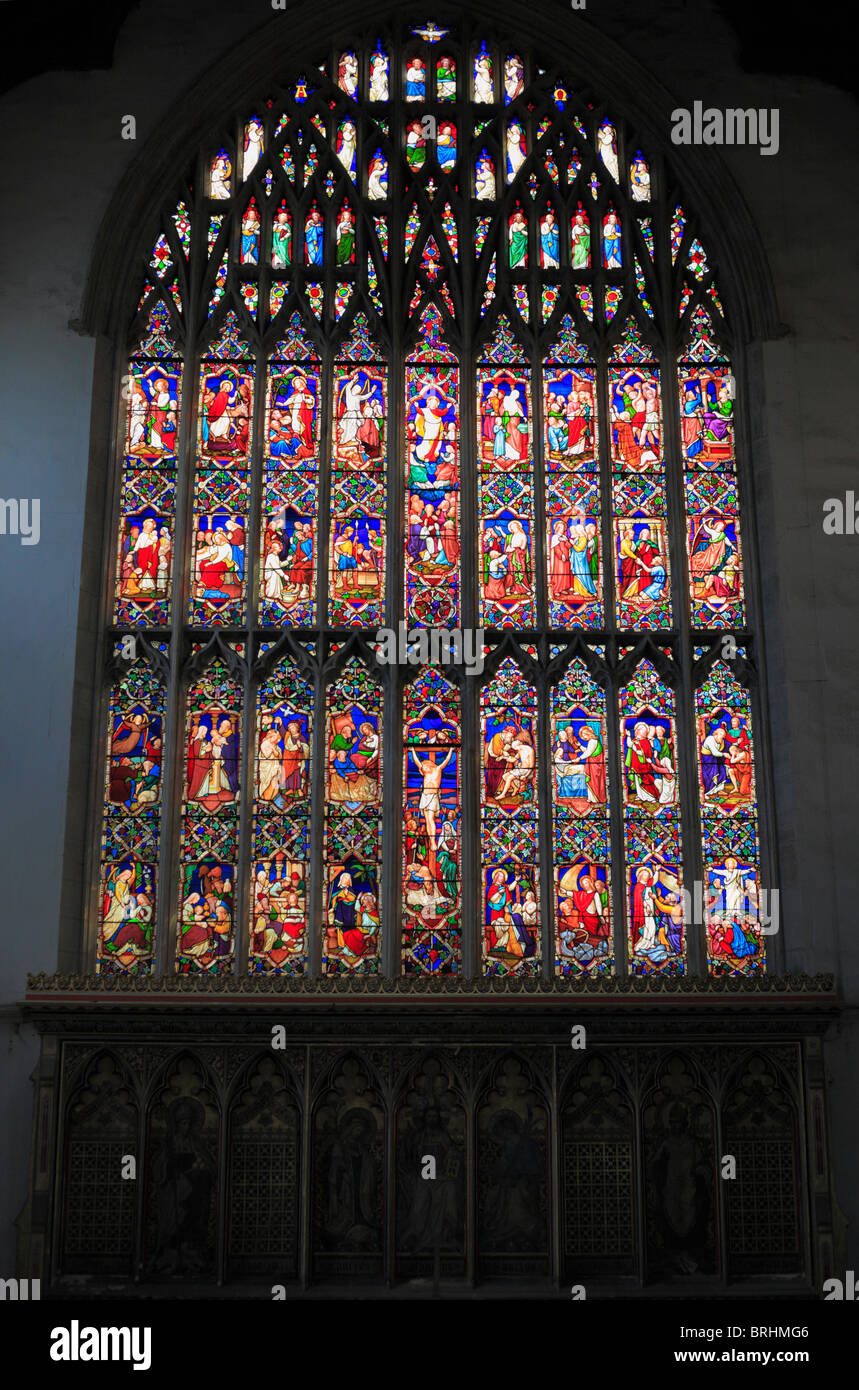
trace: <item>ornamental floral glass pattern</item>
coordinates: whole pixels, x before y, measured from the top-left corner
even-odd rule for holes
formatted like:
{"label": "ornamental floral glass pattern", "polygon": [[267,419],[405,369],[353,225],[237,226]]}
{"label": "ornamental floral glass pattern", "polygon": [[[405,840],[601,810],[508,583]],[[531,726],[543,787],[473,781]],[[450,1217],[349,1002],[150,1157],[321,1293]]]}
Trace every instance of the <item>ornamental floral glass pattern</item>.
{"label": "ornamental floral glass pattern", "polygon": [[[101,831],[88,920],[101,972],[324,974],[654,975],[696,968],[747,976],[764,969],[765,909],[772,871],[756,805],[754,607],[743,576],[741,411],[714,248],[662,156],[548,54],[393,18],[380,32],[357,33],[303,70],[273,75],[253,107],[229,114],[199,154],[199,183],[180,178],[139,252],[119,398],[110,565]],[[703,912],[684,922],[681,899],[700,864]],[[459,671],[440,669],[433,652],[473,651]]]}

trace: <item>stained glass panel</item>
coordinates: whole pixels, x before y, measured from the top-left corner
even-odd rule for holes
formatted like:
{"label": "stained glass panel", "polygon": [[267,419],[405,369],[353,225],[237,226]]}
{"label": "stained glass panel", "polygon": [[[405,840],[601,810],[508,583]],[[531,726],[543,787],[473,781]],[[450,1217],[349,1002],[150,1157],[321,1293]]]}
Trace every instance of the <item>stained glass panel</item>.
{"label": "stained glass panel", "polygon": [[[158,303],[149,316],[147,336],[124,379],[122,393],[126,403],[120,510],[115,581],[115,622],[124,625],[160,626],[168,623],[177,469],[177,440],[182,378],[181,362],[167,355],[177,351],[169,332],[169,311]],[[147,347],[158,360],[145,355]]]}
{"label": "stained glass panel", "polygon": [[689,591],[694,624],[701,627],[736,627],[744,624],[742,553],[734,439],[734,380],[729,363],[720,359],[708,316],[700,309],[693,317],[693,337],[686,360],[679,365],[679,388],[686,511]]}
{"label": "stained glass panel", "polygon": [[553,871],[555,971],[562,976],[594,976],[614,972],[614,958],[611,909],[611,868],[606,745],[606,694],[594,683],[583,660],[576,658],[550,693],[550,724],[553,810]]}
{"label": "stained glass panel", "polygon": [[680,816],[677,776],[677,740],[674,694],[662,683],[650,661],[642,661],[619,694],[620,740],[623,769],[623,796],[626,861],[626,898],[629,969],[633,975],[682,974],[685,968],[685,944]]}
{"label": "stained glass panel", "polygon": [[227,313],[221,334],[201,368],[197,439],[198,458],[195,482],[192,551],[191,621],[205,625],[237,625],[244,620],[246,542],[250,488],[249,454],[253,401],[253,368],[248,347],[238,335],[233,311]]}
{"label": "stained glass panel", "polygon": [[403,935],[404,973],[409,974],[457,974],[461,967],[461,863],[460,850],[462,827],[461,788],[461,727],[458,689],[432,668],[426,668],[406,687],[404,695],[403,754],[404,829],[403,834]]}
{"label": "stained glass panel", "polygon": [[481,817],[483,928],[483,963],[486,976],[538,975],[540,962],[537,772],[537,707],[535,691],[513,658],[503,659],[495,676],[481,691]]}
{"label": "stained glass panel", "polygon": [[534,462],[530,370],[516,363],[524,354],[512,335],[508,324],[502,319],[484,351],[484,364],[477,369],[478,460],[481,622],[490,627],[531,626],[536,622],[534,595]]}
{"label": "stained glass panel", "polygon": [[387,435],[387,369],[379,360],[379,349],[370,337],[364,315],[358,315],[351,336],[341,347],[342,360],[336,362],[332,403],[333,415],[333,461],[331,483],[331,525],[329,551],[329,619],[335,626],[376,625],[383,619]]}
{"label": "stained glass panel", "polygon": [[353,660],[327,692],[325,802],[323,969],[324,974],[374,974],[380,971],[380,896],[382,775],[382,694],[365,667]]}
{"label": "stained glass panel", "polygon": [[612,455],[616,598],[618,622],[622,628],[667,628],[671,621],[669,558],[666,529],[668,513],[659,368],[647,359],[650,355],[635,324],[631,320],[617,350],[626,360],[609,368],[609,398]]}
{"label": "stained glass panel", "polygon": [[448,626],[458,621],[460,585],[460,494],[459,453],[460,443],[459,372],[454,355],[445,344],[439,311],[432,306],[425,310],[421,325],[421,346],[413,351],[406,363],[406,573],[405,596],[407,621],[424,626]]}
{"label": "stained glass panel", "polygon": [[761,888],[755,793],[754,754],[751,708],[748,691],[734,678],[726,663],[717,661],[695,695],[697,757],[705,881],[704,914],[707,936],[707,960],[710,973],[746,976],[760,974],[764,970],[766,953],[762,928],[779,922],[772,909],[778,897],[765,899]]}
{"label": "stained glass panel", "polygon": [[[155,941],[161,814],[161,780],[164,740],[165,694],[163,679],[138,649],[138,638],[113,643],[113,660],[119,671],[112,686],[109,704],[99,902],[99,931],[95,970],[101,974],[146,974],[152,969]],[[165,657],[167,644],[158,644],[152,651]]]}
{"label": "stained glass panel", "polygon": [[[234,970],[239,912],[252,973],[301,975],[318,952],[329,975],[382,970],[382,685],[363,663],[384,621],[449,632],[466,619],[508,633],[502,663],[485,678],[477,709],[424,656],[388,696],[404,755],[387,766],[386,815],[403,816],[402,863],[385,867],[385,882],[403,884],[384,909],[400,925],[401,968],[410,975],[456,974],[479,937],[485,974],[539,974],[542,905],[551,917],[553,970],[569,978],[613,972],[621,900],[632,974],[681,973],[686,967],[677,764],[698,768],[698,804],[687,861],[704,863],[705,914],[692,920],[712,973],[746,975],[763,969],[764,923],[748,690],[722,661],[712,665],[709,633],[746,626],[733,372],[718,339],[729,336],[706,231],[687,213],[629,127],[529,53],[497,48],[479,32],[468,46],[428,21],[402,44],[372,34],[367,50],[344,46],[239,117],[237,144],[223,135],[203,150],[200,188],[181,183],[145,239],[124,383],[113,624],[156,632],[176,619],[206,630],[259,626],[243,852],[249,880],[238,883],[244,651],[208,651],[166,703],[154,638],[126,676],[111,669],[111,734],[100,883],[98,969],[141,973],[151,967],[155,913],[178,925],[177,969],[186,973]],[[158,742],[170,721],[184,731],[181,848],[160,845]],[[693,692],[683,688],[669,562],[682,543],[696,661]],[[600,680],[648,632],[677,668],[639,646],[633,675],[624,663],[615,731]],[[538,841],[537,728],[553,818],[551,850]],[[463,868],[480,857],[474,920],[463,920]],[[612,823],[606,738],[622,760]],[[666,440],[662,396],[677,386],[680,416]],[[463,758],[462,719],[479,718],[479,748]],[[389,501],[399,513],[402,556],[389,554]],[[562,633],[585,629],[588,645],[567,662]],[[326,705],[314,709],[315,659],[326,667]],[[313,816],[313,726],[324,752]],[[197,415],[188,419],[183,361],[191,362]],[[461,823],[472,794],[480,805],[480,826]],[[176,496],[183,498],[183,534],[174,540]],[[144,721],[148,741],[123,747]],[[539,885],[540,854],[552,882]]]}
{"label": "stained glass panel", "polygon": [[[179,973],[232,973],[235,950],[235,904],[238,849],[243,690],[219,655],[190,686],[186,706],[184,778],[181,813],[180,864],[180,917],[177,931],[176,968]],[[243,657],[243,647],[234,646],[235,657]]]}
{"label": "stained glass panel", "polygon": [[252,888],[249,971],[271,974],[304,974],[308,963],[308,910],[312,768],[311,762],[313,687],[294,667],[282,663],[258,688],[257,705],[252,863]]}

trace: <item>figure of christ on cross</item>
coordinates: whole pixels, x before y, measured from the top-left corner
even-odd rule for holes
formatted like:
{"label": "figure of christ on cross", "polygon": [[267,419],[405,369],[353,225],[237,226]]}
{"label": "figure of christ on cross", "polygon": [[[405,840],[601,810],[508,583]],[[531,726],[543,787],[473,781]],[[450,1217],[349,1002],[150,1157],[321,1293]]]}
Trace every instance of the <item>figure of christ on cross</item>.
{"label": "figure of christ on cross", "polygon": [[411,756],[422,777],[422,791],[419,804],[419,811],[423,814],[427,835],[427,866],[434,879],[436,874],[436,817],[441,811],[440,792],[443,771],[454,755],[451,749],[441,762],[437,764],[435,751],[430,749],[422,760],[412,748]]}

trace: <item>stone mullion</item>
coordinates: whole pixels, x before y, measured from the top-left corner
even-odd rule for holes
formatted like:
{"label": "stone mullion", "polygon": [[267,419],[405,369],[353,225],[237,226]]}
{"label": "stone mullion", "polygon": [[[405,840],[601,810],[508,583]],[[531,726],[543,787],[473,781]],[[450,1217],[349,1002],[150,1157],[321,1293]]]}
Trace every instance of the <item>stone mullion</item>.
{"label": "stone mullion", "polygon": [[[192,552],[191,535],[197,464],[196,449],[196,427],[199,392],[200,352],[190,336],[184,353],[182,402],[177,443],[177,478],[174,525],[169,681],[167,689],[162,790],[161,852],[159,862],[159,903],[155,967],[156,976],[173,972],[175,967],[180,896],[178,874],[182,817],[181,808],[184,785],[185,705],[186,687],[182,667],[188,644],[188,609],[191,590],[190,564]],[[208,216],[199,207],[192,224],[191,264],[202,260]],[[189,324],[197,321],[199,284],[190,287]],[[198,161],[197,188],[205,187],[202,161]]]}
{"label": "stone mullion", "polygon": [[250,951],[253,875],[251,871],[255,774],[256,712],[254,699],[257,683],[253,676],[254,632],[258,617],[258,587],[262,477],[264,449],[265,398],[267,379],[267,363],[263,354],[259,353],[256,361],[249,494],[245,535],[246,609],[247,620],[244,634],[246,669],[244,683],[244,711],[240,786],[242,790],[240,806],[236,894],[234,910],[236,924],[234,974],[247,974]]}
{"label": "stone mullion", "polygon": [[138,1133],[137,1144],[137,1178],[134,1197],[135,1205],[133,1265],[133,1283],[138,1284],[142,1281],[145,1244],[146,1194],[149,1178],[147,1163],[146,1141],[147,1125],[147,1095],[145,1089],[142,1085],[140,1091],[135,1097],[137,1108]]}
{"label": "stone mullion", "polygon": [[[746,647],[746,655],[755,661],[756,677],[749,691],[753,719],[755,784],[760,884],[772,891],[779,883],[779,859],[775,812],[772,749],[767,712],[765,642],[755,642],[753,636]],[[754,632],[762,632],[760,555],[757,539],[756,504],[752,478],[752,434],[748,393],[740,390],[734,404],[735,439],[738,498],[743,554],[743,579],[746,605],[745,616],[746,627]],[[766,939],[767,971],[783,973],[785,965],[785,935],[781,930]],[[750,382],[750,365],[745,344],[734,344],[731,369],[739,383]]]}
{"label": "stone mullion", "polygon": [[391,666],[385,681],[383,699],[384,723],[382,746],[383,755],[382,852],[381,880],[382,884],[381,920],[382,924],[381,963],[383,976],[392,977],[402,975],[402,923],[399,860],[402,838],[402,775],[403,757],[402,734],[402,670],[397,666]]}
{"label": "stone mullion", "polygon": [[[333,407],[331,402],[334,372],[331,350],[324,352],[320,370],[321,424],[317,460],[317,490],[316,597],[315,624],[321,635],[328,627],[328,561],[330,541],[332,480]],[[326,655],[320,643],[318,654],[320,661],[324,661]]]}
{"label": "stone mullion", "polygon": [[562,1124],[561,1095],[561,1080],[559,1076],[557,1045],[551,1048],[552,1064],[551,1089],[548,1101],[548,1113],[550,1125],[548,1138],[551,1185],[547,1197],[549,1204],[549,1230],[551,1275],[555,1286],[559,1291],[562,1271],[563,1247],[563,1228],[562,1223],[563,1203],[561,1161]]}
{"label": "stone mullion", "polygon": [[331,354],[324,352],[320,372],[320,388],[322,417],[317,458],[316,621],[317,632],[313,706],[311,815],[310,820],[310,855],[308,867],[308,973],[313,978],[321,975],[324,925],[323,867],[325,860],[325,823],[324,806],[326,783],[326,762],[325,733],[327,716],[326,703],[327,688],[323,672],[327,653],[328,607],[328,557],[331,517],[332,397],[333,369]]}
{"label": "stone mullion", "polygon": [[[616,636],[609,636],[606,644],[605,657],[608,674],[605,689],[605,720],[607,772],[610,886],[613,949],[615,960],[614,973],[622,979],[627,975],[626,868],[623,801],[622,751],[618,725],[618,687],[615,674],[619,653],[619,643]],[[607,351],[603,347],[596,355],[596,411],[599,423],[599,447],[601,534],[603,553],[603,589],[606,630],[611,633],[618,631],[614,597],[615,560],[613,538],[614,517],[613,512],[611,445]]]}
{"label": "stone mullion", "polygon": [[[404,393],[404,286],[404,264],[399,251],[403,244],[404,219],[401,161],[393,159],[389,168],[388,257],[382,261],[388,272],[387,323],[392,341],[387,363],[387,400],[385,482],[385,564],[386,586],[384,613],[388,627],[396,633],[404,612],[404,519],[406,439]],[[401,875],[403,803],[402,780],[402,672],[398,666],[390,667],[384,695],[381,902],[381,961],[383,974],[392,978],[403,973]],[[391,123],[391,142],[396,143],[398,125]],[[398,109],[391,73],[394,110]],[[393,1265],[389,1265],[388,1276],[393,1278]],[[365,146],[364,164],[370,155]]]}
{"label": "stone mullion", "polygon": [[[538,709],[538,793],[541,825],[549,828],[549,833],[536,834],[540,874],[539,903],[543,978],[550,978],[555,972],[554,877],[554,836],[551,767],[551,727],[549,715],[550,687],[545,675],[546,665],[551,659],[551,642],[547,639],[537,643],[541,661],[536,681]],[[530,360],[531,379],[532,471],[532,571],[535,595],[535,618],[539,632],[546,633],[550,627],[546,546],[546,529],[548,476],[546,463],[543,412],[543,364],[534,339]]]}
{"label": "stone mullion", "polygon": [[461,799],[462,817],[460,839],[460,860],[462,919],[462,978],[471,979],[482,974],[482,934],[480,922],[480,898],[482,830],[480,789],[482,770],[480,755],[480,685],[472,678],[463,675],[462,684],[461,771]]}
{"label": "stone mullion", "polygon": [[544,979],[552,979],[556,968],[554,891],[554,834],[551,766],[551,728],[549,714],[550,688],[544,665],[540,665],[535,680],[535,692],[537,700],[538,737],[538,793],[539,821],[535,829],[540,878],[539,896],[542,961],[541,973]]}
{"label": "stone mullion", "polygon": [[[460,687],[462,694],[461,767],[461,802],[460,864],[462,976],[466,979],[482,973],[481,886],[481,836],[479,687],[473,677],[463,670]],[[460,538],[461,624],[463,628],[477,629],[479,613],[475,556],[475,538],[478,534],[476,420],[475,405],[476,373],[471,353],[470,319],[466,315],[459,371],[460,426]],[[473,750],[467,765],[466,749]]]}
{"label": "stone mullion", "polygon": [[615,673],[618,651],[617,638],[609,638],[608,653],[611,657],[605,690],[606,730],[606,748],[608,779],[609,817],[609,861],[611,872],[610,898],[613,921],[612,937],[615,959],[614,975],[624,979],[629,973],[628,956],[629,927],[626,911],[626,881],[627,869],[625,849],[622,746],[619,730],[619,687]]}
{"label": "stone mullion", "polygon": [[225,1088],[218,1098],[219,1104],[219,1123],[217,1139],[218,1161],[218,1173],[223,1177],[217,1186],[215,1206],[215,1263],[216,1285],[221,1288],[227,1280],[229,1198],[231,1197],[229,1155],[230,1094]]}
{"label": "stone mullion", "polygon": [[[682,879],[684,888],[691,893],[695,882],[703,877],[700,833],[700,810],[698,806],[692,678],[692,650],[686,576],[685,511],[679,431],[678,389],[675,345],[670,334],[667,358],[663,357],[662,378],[663,433],[667,488],[668,515],[666,528],[673,569],[672,595],[675,615],[674,627],[679,633],[679,649],[673,652],[680,676],[675,692],[675,714],[677,734],[677,783],[680,800]],[[706,947],[703,923],[684,924],[687,974],[706,973]]]}
{"label": "stone mullion", "polygon": [[531,382],[532,466],[532,513],[533,521],[532,570],[535,598],[535,620],[539,630],[545,631],[550,627],[548,594],[546,517],[548,512],[548,474],[545,453],[543,406],[543,364],[535,340],[530,359]]}
{"label": "stone mullion", "polygon": [[323,674],[322,653],[314,667],[313,723],[311,740],[312,750],[312,764],[311,810],[309,831],[310,843],[310,854],[308,866],[308,892],[307,935],[308,975],[316,979],[321,975],[323,934],[325,929],[324,908],[323,870],[325,859],[325,820],[324,805],[326,785],[325,733],[327,720],[326,699],[326,683]]}
{"label": "stone mullion", "polygon": [[715,1139],[715,1161],[717,1172],[715,1185],[716,1215],[714,1235],[716,1240],[719,1284],[726,1289],[728,1282],[728,1254],[729,1248],[727,1206],[730,1183],[721,1179],[720,1175],[722,1156],[727,1154],[727,1143],[723,1126],[723,1108],[720,1102],[721,1096],[718,1088],[713,1096]]}
{"label": "stone mullion", "polygon": [[[305,1290],[309,1287],[311,1270],[311,1230],[312,1208],[311,1172],[312,1156],[312,1133],[311,1126],[312,1104],[311,1067],[312,1048],[309,1042],[304,1046],[303,1065],[303,1104],[301,1108],[301,1156],[299,1172],[299,1206],[300,1218],[298,1252],[298,1270],[301,1289]],[[321,947],[320,933],[311,930],[311,941],[318,939]],[[311,924],[315,919],[309,918]]]}
{"label": "stone mullion", "polygon": [[[640,1078],[636,1076],[630,1088],[633,1117],[632,1171],[633,1183],[633,1198],[635,1206],[635,1274],[639,1287],[643,1288],[647,1280],[647,1222],[646,1218],[647,1186],[643,1116],[643,1101]],[[634,1068],[638,1073],[639,1067],[637,1060]]]}
{"label": "stone mullion", "polygon": [[[477,441],[475,325],[479,323],[479,300],[475,273],[472,269],[474,210],[471,167],[467,165],[462,151],[470,145],[466,138],[472,111],[470,96],[471,67],[467,61],[460,78],[460,92],[456,105],[458,128],[462,133],[462,149],[458,152],[463,219],[459,261],[460,289],[464,310],[460,324],[459,375],[460,427],[459,492],[460,522],[460,626],[475,629],[480,621],[479,598],[475,547],[479,532],[478,459]],[[482,911],[481,872],[482,850],[480,788],[481,765],[479,754],[479,683],[463,669],[460,685],[462,704],[460,767],[461,807],[460,850],[461,974],[466,980],[482,973]],[[463,35],[463,52],[469,52],[470,36]]]}
{"label": "stone mullion", "polygon": [[[108,631],[108,640],[96,644],[97,664],[93,684],[95,715],[90,732],[91,759],[89,777],[89,793],[83,879],[81,934],[78,939],[75,964],[83,973],[93,969],[99,944],[101,924],[102,837],[105,819],[105,771],[110,748],[109,714],[113,688],[108,672],[114,648],[109,632],[113,617],[117,583],[115,574],[125,457],[123,445],[126,408],[116,391],[111,409],[110,456],[114,461],[113,477],[109,479],[104,515],[108,540],[102,560],[102,593],[99,632]],[[124,346],[112,352],[114,381],[120,380],[128,365],[130,354]],[[65,966],[61,934],[58,966]],[[156,951],[160,937],[157,918],[154,924]]]}

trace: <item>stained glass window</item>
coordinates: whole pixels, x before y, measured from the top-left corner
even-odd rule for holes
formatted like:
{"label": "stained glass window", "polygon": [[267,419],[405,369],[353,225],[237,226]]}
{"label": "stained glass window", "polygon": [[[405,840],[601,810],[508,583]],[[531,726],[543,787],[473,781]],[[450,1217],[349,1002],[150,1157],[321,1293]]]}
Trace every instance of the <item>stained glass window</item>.
{"label": "stained glass window", "polygon": [[705,213],[652,147],[576,74],[489,32],[461,36],[428,23],[355,35],[300,72],[273,74],[266,99],[225,119],[182,174],[140,254],[119,393],[100,832],[91,917],[96,968],[113,973],[553,976],[753,975],[763,970],[773,861],[760,810],[762,725],[755,660],[756,599],[748,587],[742,390],[730,363],[738,355]]}

